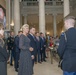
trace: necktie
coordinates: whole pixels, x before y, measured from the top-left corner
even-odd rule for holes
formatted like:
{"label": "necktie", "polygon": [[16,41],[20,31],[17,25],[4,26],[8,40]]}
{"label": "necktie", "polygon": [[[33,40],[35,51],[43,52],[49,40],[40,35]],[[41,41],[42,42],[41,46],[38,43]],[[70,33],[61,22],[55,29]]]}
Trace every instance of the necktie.
{"label": "necktie", "polygon": [[35,36],[33,36],[33,38],[36,42]]}
{"label": "necktie", "polygon": [[39,41],[39,37],[37,37],[38,42]]}

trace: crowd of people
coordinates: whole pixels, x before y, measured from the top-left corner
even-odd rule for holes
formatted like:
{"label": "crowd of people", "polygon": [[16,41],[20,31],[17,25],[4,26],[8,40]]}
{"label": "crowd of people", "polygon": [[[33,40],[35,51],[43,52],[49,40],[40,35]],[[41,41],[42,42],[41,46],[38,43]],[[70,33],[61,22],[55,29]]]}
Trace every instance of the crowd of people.
{"label": "crowd of people", "polygon": [[[66,30],[66,31],[61,34],[60,39],[59,39],[57,35],[57,37],[53,37],[47,36],[45,37],[43,33],[36,32],[36,29],[33,27],[32,26],[29,30],[29,26],[28,24],[24,24],[21,29],[23,30],[18,32],[18,35],[15,36],[13,31],[10,32],[10,35],[5,41],[4,36],[4,31],[3,26],[0,22],[0,75],[7,75],[7,60],[9,65],[10,63],[10,66],[14,66],[16,72],[18,72],[18,75],[33,75],[34,73],[33,66],[34,68],[34,63],[38,63],[37,62],[41,64],[43,61],[46,62],[46,48],[50,46],[51,47],[56,47],[57,45],[57,52],[61,60],[59,64],[61,68],[63,71],[63,75],[76,75],[76,59],[75,61],[76,57],[76,28],[74,27],[75,25],[75,17],[71,16],[64,18],[64,26]],[[46,39],[47,37],[47,41]],[[14,64],[13,62],[14,60]]]}
{"label": "crowd of people", "polygon": [[[18,72],[18,75],[30,75],[34,74],[33,68],[35,63],[36,64],[38,63],[42,64],[42,62],[46,62],[46,57],[47,59],[46,52],[46,48],[47,44],[46,46],[47,42],[46,44],[46,39],[43,33],[42,32],[40,33],[35,31],[37,30],[33,27],[32,26],[29,30],[29,26],[30,25],[26,24],[24,25],[23,25],[21,29],[23,30],[21,31],[20,32],[19,30],[18,35],[15,36],[14,32],[12,31],[10,31],[10,36],[5,40],[6,48],[7,53],[5,55],[7,54],[6,58],[7,58],[6,60],[5,58],[3,55],[4,59],[8,62],[7,63],[11,65],[9,66],[14,66],[16,72]],[[7,75],[2,73],[4,72],[0,72],[0,75]],[[0,38],[3,39],[4,39],[4,37]]]}

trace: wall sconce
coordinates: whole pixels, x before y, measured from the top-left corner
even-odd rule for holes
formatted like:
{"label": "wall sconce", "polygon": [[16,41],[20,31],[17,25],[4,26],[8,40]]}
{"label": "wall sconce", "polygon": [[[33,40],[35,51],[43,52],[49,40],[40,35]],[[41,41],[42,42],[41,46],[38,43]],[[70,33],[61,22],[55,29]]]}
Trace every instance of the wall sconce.
{"label": "wall sconce", "polygon": [[9,25],[14,26],[14,23],[13,22]]}
{"label": "wall sconce", "polygon": [[65,32],[63,31],[62,29],[61,33]]}
{"label": "wall sconce", "polygon": [[13,22],[9,25],[11,25],[11,30],[14,30],[14,23]]}
{"label": "wall sconce", "polygon": [[50,32],[47,32],[47,34],[50,34]]}

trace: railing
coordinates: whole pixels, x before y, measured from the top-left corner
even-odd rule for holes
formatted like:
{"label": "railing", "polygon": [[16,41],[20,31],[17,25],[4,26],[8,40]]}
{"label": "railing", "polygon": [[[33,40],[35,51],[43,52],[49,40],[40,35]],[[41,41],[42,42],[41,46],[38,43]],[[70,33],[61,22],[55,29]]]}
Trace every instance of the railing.
{"label": "railing", "polygon": [[63,5],[63,1],[45,1],[45,5],[47,6],[51,5],[49,6],[62,6]]}
{"label": "railing", "polygon": [[21,0],[24,1],[39,1],[37,0]]}
{"label": "railing", "polygon": [[22,1],[21,3],[22,5],[31,6],[38,6],[38,1]]}
{"label": "railing", "polygon": [[[63,5],[63,1],[45,1],[45,5],[48,6],[62,6]],[[38,6],[39,5],[39,1],[25,1],[23,0],[22,3],[28,6]]]}
{"label": "railing", "polygon": [[27,6],[38,6],[38,1],[32,1],[34,2],[28,1],[27,4]]}
{"label": "railing", "polygon": [[57,0],[56,5],[60,6],[58,5],[63,5],[63,1],[58,1]]}
{"label": "railing", "polygon": [[53,1],[45,1],[45,5],[48,6],[53,6]]}

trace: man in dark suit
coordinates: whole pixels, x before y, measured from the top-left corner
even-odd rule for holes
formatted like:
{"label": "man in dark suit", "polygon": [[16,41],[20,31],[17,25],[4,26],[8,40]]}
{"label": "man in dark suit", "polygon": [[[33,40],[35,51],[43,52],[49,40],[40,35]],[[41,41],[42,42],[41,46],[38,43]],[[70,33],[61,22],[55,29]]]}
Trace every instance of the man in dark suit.
{"label": "man in dark suit", "polygon": [[40,35],[37,31],[36,35],[36,39],[37,51],[38,58],[38,62],[41,63],[41,59],[40,61],[41,57],[40,51],[41,49],[41,44],[40,39]]}
{"label": "man in dark suit", "polygon": [[19,31],[17,36],[15,38],[15,71],[18,72],[19,62],[18,64],[20,54],[19,43],[19,38],[22,33],[22,31]]}
{"label": "man in dark suit", "polygon": [[62,61],[61,65],[63,65],[61,67],[63,71],[63,75],[76,75],[76,28],[74,28],[75,22],[75,17],[71,16],[67,16],[64,20],[64,26],[66,30],[65,32],[61,34],[60,39],[58,50],[57,50],[60,57]]}
{"label": "man in dark suit", "polygon": [[7,47],[9,51],[10,57],[10,65],[13,66],[12,60],[15,59],[15,43],[14,32],[12,30],[10,33],[10,37],[7,38]]}
{"label": "man in dark suit", "polygon": [[31,29],[30,27],[30,32],[28,36],[28,37],[30,40],[30,45],[33,49],[33,52],[32,50],[31,54],[33,65],[34,67],[34,61],[36,61],[37,50],[36,41],[35,32],[35,28],[33,26]]}
{"label": "man in dark suit", "polygon": [[41,41],[41,61],[45,61],[46,62],[45,58],[46,56],[45,52],[46,46],[46,40],[43,33],[40,33]]}

